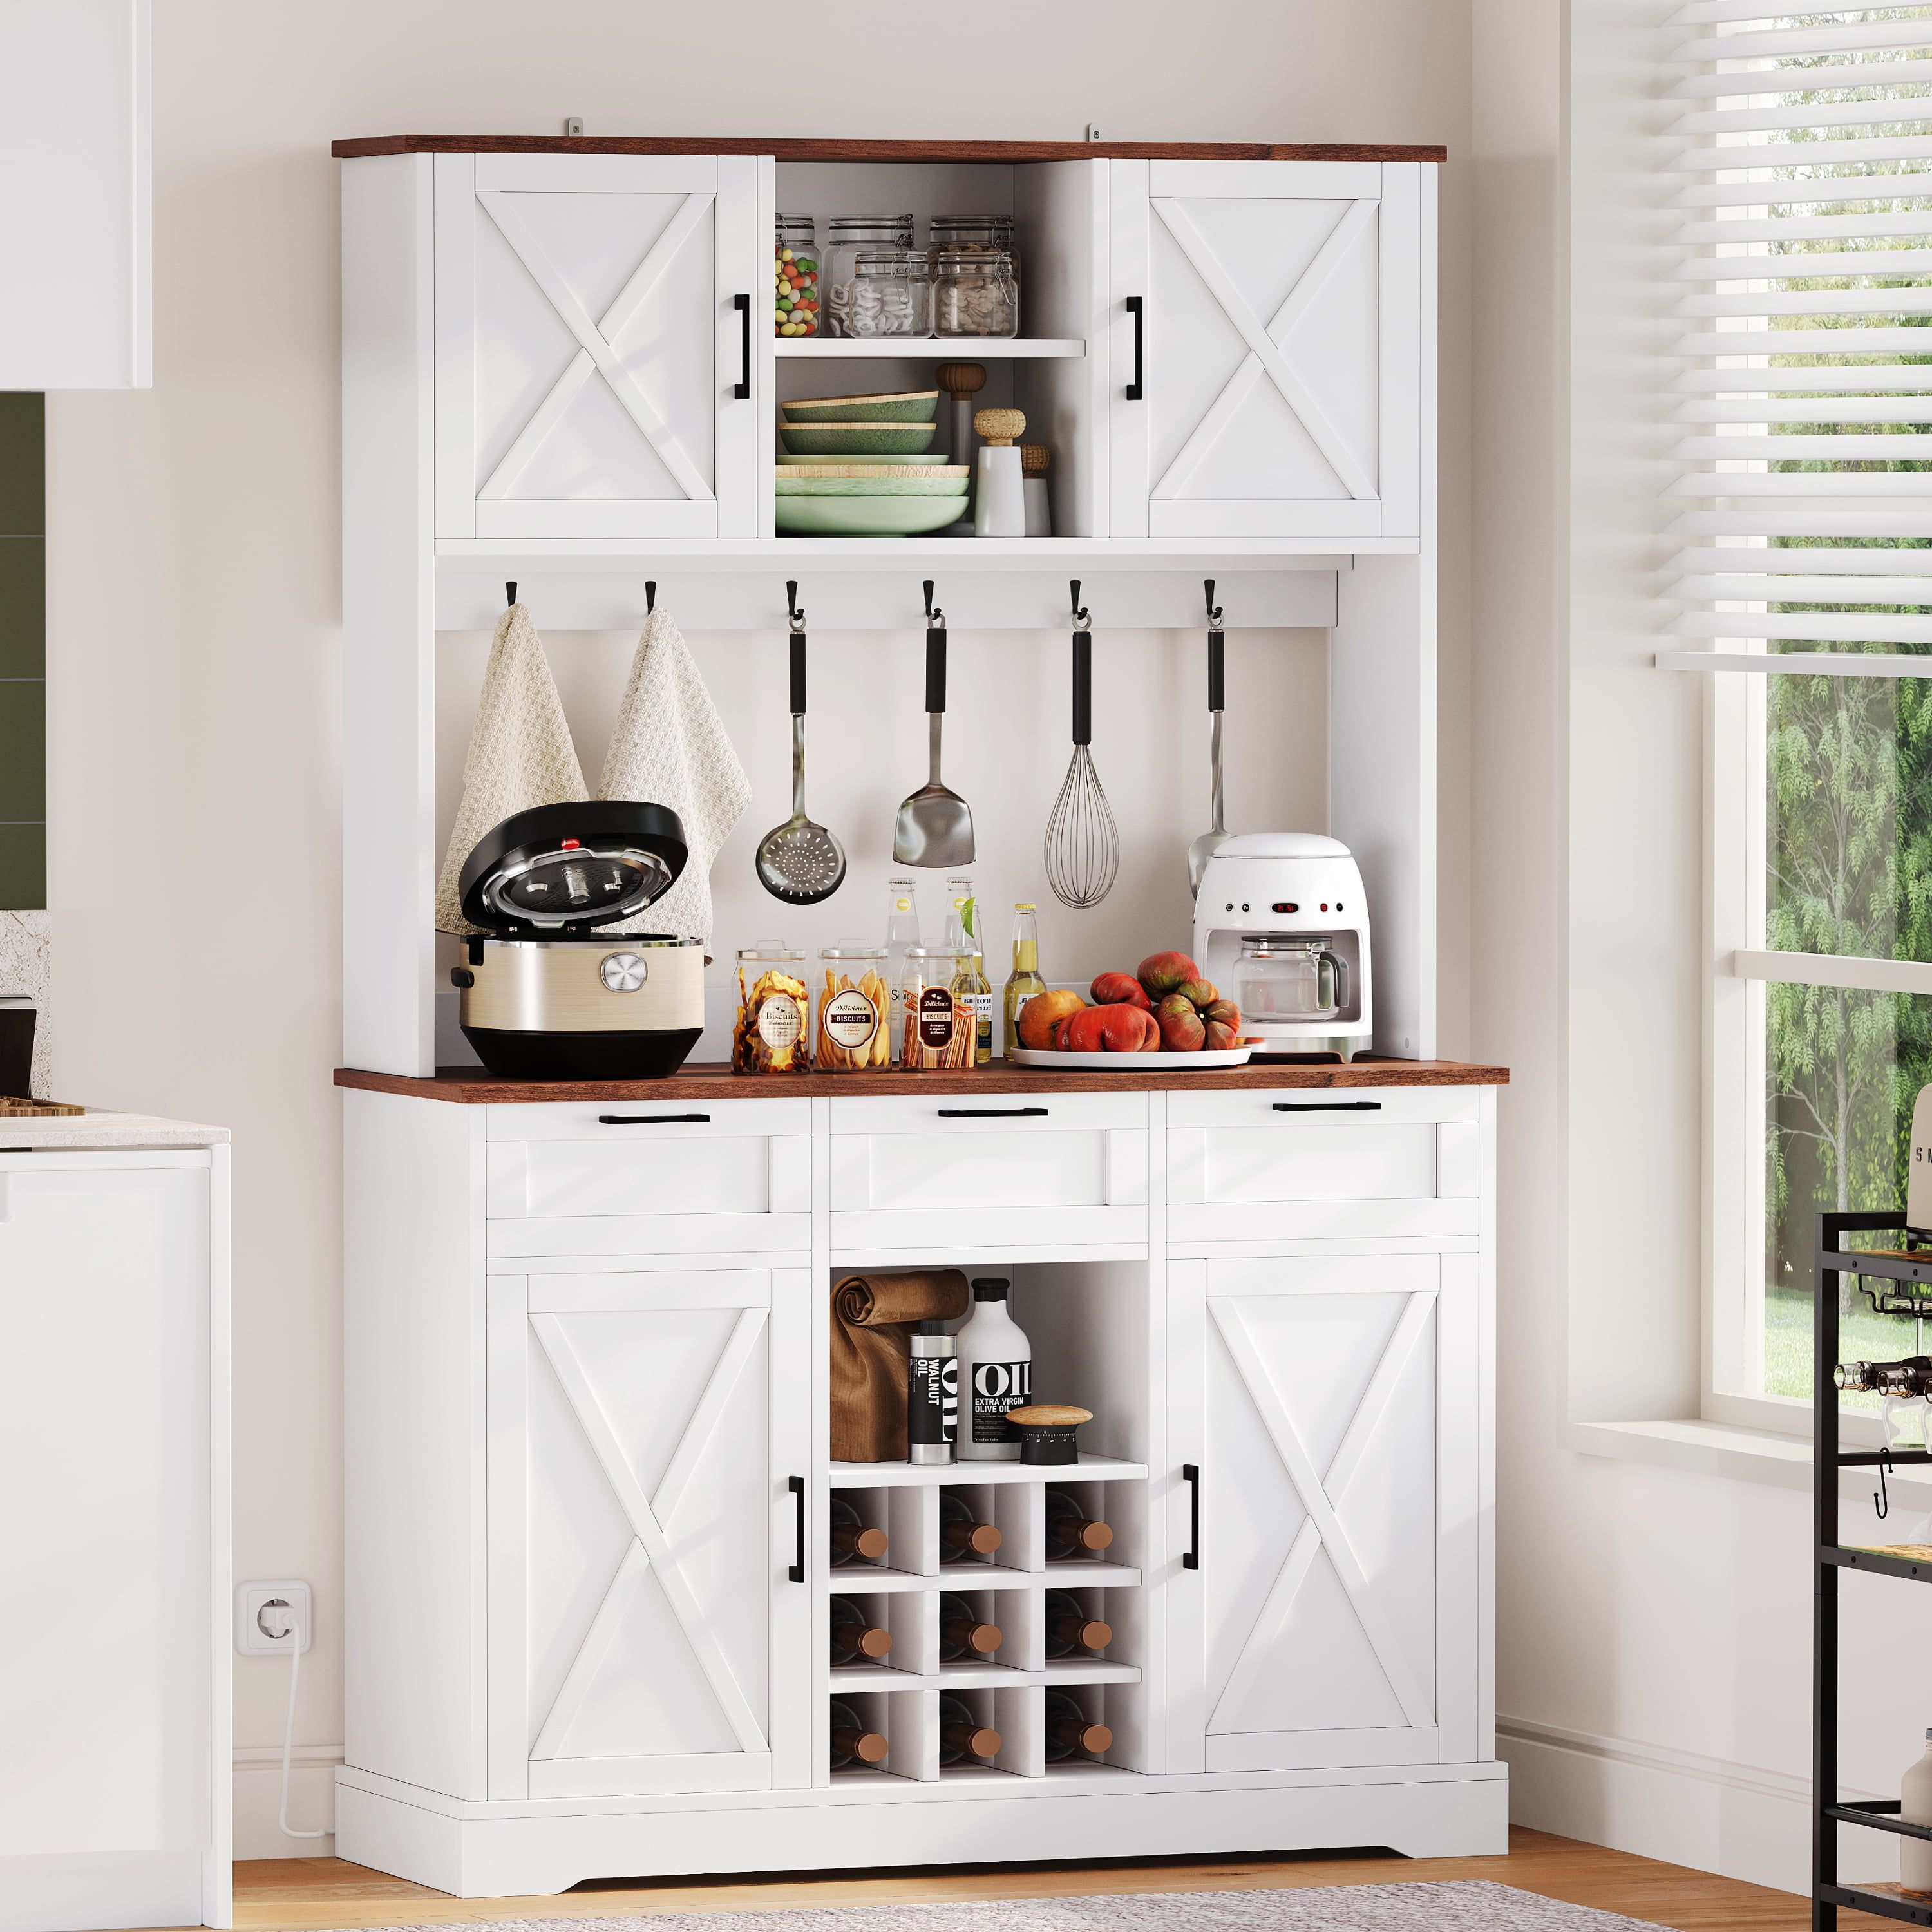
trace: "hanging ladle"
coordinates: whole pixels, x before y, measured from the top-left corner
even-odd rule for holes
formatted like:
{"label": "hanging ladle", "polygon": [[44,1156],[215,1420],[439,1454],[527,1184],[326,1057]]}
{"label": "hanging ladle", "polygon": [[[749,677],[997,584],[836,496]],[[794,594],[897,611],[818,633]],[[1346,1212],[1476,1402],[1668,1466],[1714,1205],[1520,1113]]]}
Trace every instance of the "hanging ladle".
{"label": "hanging ladle", "polygon": [[796,581],[789,580],[787,586],[790,632],[790,677],[793,747],[794,812],[790,818],[766,834],[758,845],[755,870],[766,890],[786,902],[800,905],[815,904],[830,896],[842,882],[847,868],[846,853],[834,836],[807,817],[804,806],[804,719],[806,710],[806,646],[805,613],[796,605]]}
{"label": "hanging ladle", "polygon": [[956,868],[974,862],[976,843],[970,808],[964,800],[942,782],[940,776],[941,735],[946,704],[946,638],[944,613],[933,604],[934,582],[928,579],[923,585],[926,620],[926,709],[928,717],[929,778],[927,784],[902,801],[896,821],[893,849],[894,862],[922,868]]}

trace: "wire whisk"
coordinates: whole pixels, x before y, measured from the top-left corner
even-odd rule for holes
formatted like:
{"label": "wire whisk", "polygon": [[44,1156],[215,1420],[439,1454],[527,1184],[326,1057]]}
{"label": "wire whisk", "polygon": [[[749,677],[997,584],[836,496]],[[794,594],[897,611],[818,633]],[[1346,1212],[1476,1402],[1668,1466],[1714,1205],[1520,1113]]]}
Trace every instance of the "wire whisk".
{"label": "wire whisk", "polygon": [[1056,898],[1071,908],[1088,909],[1105,898],[1114,882],[1119,864],[1119,837],[1116,823],[1091,758],[1091,614],[1079,604],[1079,580],[1072,580],[1072,752],[1068,770],[1046,824],[1042,856],[1048,882]]}

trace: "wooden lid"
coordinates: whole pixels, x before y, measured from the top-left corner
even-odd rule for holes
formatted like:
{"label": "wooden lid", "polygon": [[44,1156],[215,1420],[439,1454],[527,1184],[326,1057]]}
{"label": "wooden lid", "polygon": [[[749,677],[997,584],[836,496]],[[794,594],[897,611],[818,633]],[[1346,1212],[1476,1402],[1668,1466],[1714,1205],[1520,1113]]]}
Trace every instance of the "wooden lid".
{"label": "wooden lid", "polygon": [[989,1760],[996,1756],[1001,1748],[1003,1740],[1000,1732],[989,1726],[976,1725],[961,1742],[964,1749],[969,1755]]}
{"label": "wooden lid", "polygon": [[883,1529],[868,1528],[860,1531],[854,1539],[853,1547],[855,1553],[871,1560],[878,1560],[886,1554],[890,1545],[889,1534]]}
{"label": "wooden lid", "polygon": [[861,1634],[854,1647],[860,1654],[875,1659],[884,1658],[890,1653],[892,1643],[891,1632],[882,1628],[870,1626]]}
{"label": "wooden lid", "polygon": [[962,1642],[962,1646],[982,1655],[990,1655],[999,1648],[1003,1641],[1003,1632],[998,1626],[988,1623],[974,1622],[964,1636],[948,1640]]}
{"label": "wooden lid", "polygon": [[976,393],[986,384],[986,371],[983,366],[973,362],[950,362],[940,364],[935,375],[939,386],[956,400]]}
{"label": "wooden lid", "polygon": [[1082,1623],[1076,1635],[1076,1640],[1084,1648],[1096,1651],[1104,1649],[1111,1641],[1113,1634],[1110,1625],[1102,1620],[1092,1618]]}
{"label": "wooden lid", "polygon": [[974,419],[974,430],[988,443],[996,447],[1011,446],[1023,434],[1027,423],[1024,412],[1015,408],[987,408],[976,412]]}
{"label": "wooden lid", "polygon": [[1064,1427],[1078,1426],[1093,1419],[1093,1412],[1077,1406],[1063,1405],[1034,1405],[1010,1408],[1006,1413],[1006,1420],[1017,1427]]}
{"label": "wooden lid", "polygon": [[850,1754],[860,1762],[868,1764],[880,1763],[886,1758],[889,1748],[886,1738],[878,1732],[867,1731],[859,1735],[850,1744]]}
{"label": "wooden lid", "polygon": [[1114,1533],[1110,1525],[1102,1522],[1090,1520],[1083,1522],[1073,1538],[1078,1547],[1090,1550],[1099,1550],[1108,1548],[1114,1539]]}
{"label": "wooden lid", "polygon": [[1022,473],[1028,477],[1046,476],[1050,467],[1052,452],[1050,446],[1036,443],[1024,443],[1021,445]]}
{"label": "wooden lid", "polygon": [[1082,1727],[1078,1740],[1079,1748],[1091,1754],[1099,1756],[1110,1749],[1113,1742],[1113,1734],[1109,1726],[1100,1724],[1090,1724]]}

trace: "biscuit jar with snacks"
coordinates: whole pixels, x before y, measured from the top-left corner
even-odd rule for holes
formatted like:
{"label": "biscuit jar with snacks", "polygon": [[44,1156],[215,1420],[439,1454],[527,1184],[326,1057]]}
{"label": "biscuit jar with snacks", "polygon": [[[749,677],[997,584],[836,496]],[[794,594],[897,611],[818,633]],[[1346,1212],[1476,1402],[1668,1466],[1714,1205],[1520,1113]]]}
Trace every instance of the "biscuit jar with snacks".
{"label": "biscuit jar with snacks", "polygon": [[856,944],[826,947],[821,950],[822,982],[818,989],[812,1052],[816,1070],[826,1074],[888,1070],[891,1064],[890,989],[886,976],[887,953],[886,947]]}
{"label": "biscuit jar with snacks", "polygon": [[809,993],[804,980],[804,954],[779,945],[742,949],[736,956],[740,1001],[734,1028],[732,1064],[734,1072],[754,1074],[802,1073],[809,1070]]}
{"label": "biscuit jar with snacks", "polygon": [[904,1035],[899,1065],[903,1072],[970,1070],[974,1064],[976,1029],[974,1009],[954,994],[953,984],[958,971],[958,956],[949,948],[916,946],[908,949],[900,983]]}

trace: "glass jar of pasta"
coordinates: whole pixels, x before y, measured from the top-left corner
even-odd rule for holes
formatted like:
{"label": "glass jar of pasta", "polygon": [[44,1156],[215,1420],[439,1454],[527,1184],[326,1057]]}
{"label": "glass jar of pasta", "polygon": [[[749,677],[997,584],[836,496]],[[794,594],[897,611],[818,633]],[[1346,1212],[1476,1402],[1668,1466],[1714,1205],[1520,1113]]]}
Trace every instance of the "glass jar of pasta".
{"label": "glass jar of pasta", "polygon": [[824,981],[818,991],[813,1053],[816,1070],[826,1074],[889,1070],[891,1064],[890,990],[886,976],[887,953],[885,946],[856,944],[824,947],[820,955]]}
{"label": "glass jar of pasta", "polygon": [[958,971],[958,956],[952,949],[920,946],[908,948],[902,972],[901,1001],[903,1030],[900,1066],[902,1071],[970,1070],[974,1064],[976,1041],[975,1016],[971,1008],[953,994],[953,984]]}
{"label": "glass jar of pasta", "polygon": [[808,992],[802,976],[805,955],[778,944],[742,949],[736,956],[740,1000],[734,1028],[732,1066],[735,1072],[752,1074],[802,1073],[809,1070]]}

